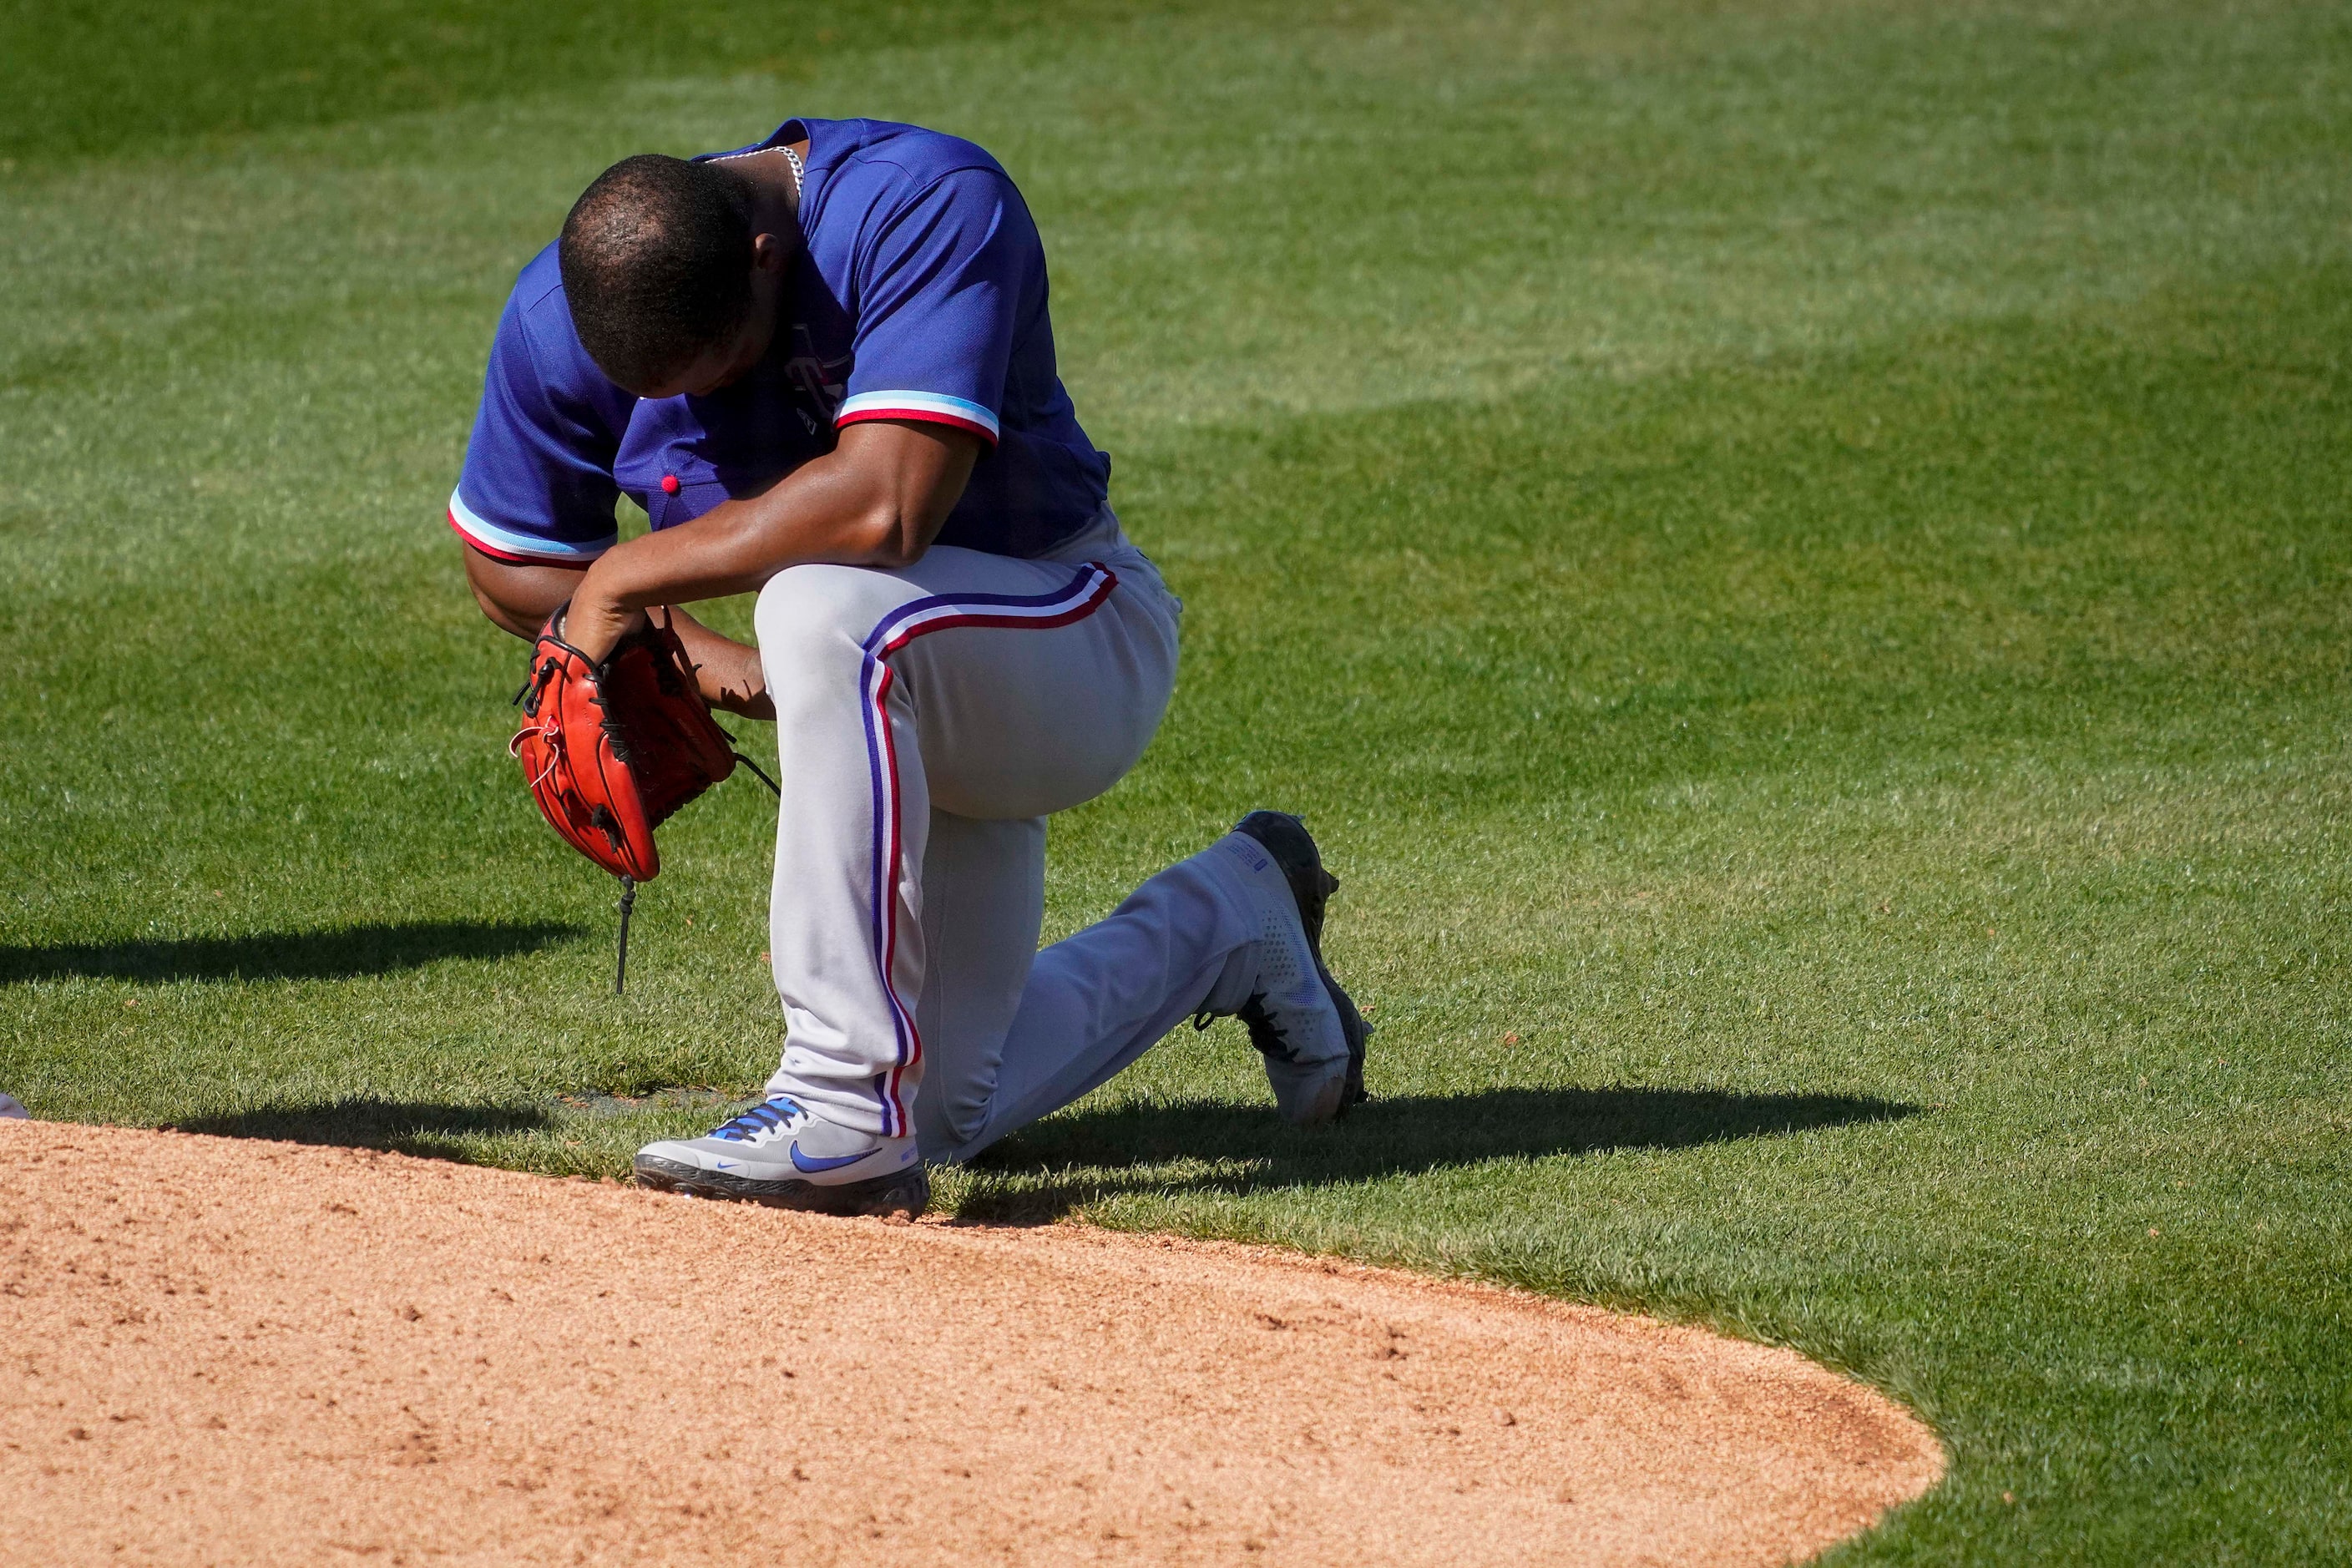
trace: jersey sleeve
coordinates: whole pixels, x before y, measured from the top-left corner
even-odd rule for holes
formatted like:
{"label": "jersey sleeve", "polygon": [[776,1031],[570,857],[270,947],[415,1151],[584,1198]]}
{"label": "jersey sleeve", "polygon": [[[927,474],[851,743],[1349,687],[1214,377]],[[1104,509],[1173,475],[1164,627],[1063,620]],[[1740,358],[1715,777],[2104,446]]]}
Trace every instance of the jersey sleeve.
{"label": "jersey sleeve", "polygon": [[449,501],[449,525],[472,545],[498,560],[586,563],[616,543],[614,458],[632,399],[608,383],[582,352],[572,355],[535,330],[531,311],[520,289],[501,318],[488,363],[484,391],[457,486]]}
{"label": "jersey sleeve", "polygon": [[973,432],[993,445],[998,437],[1008,363],[1023,299],[1041,261],[1041,246],[1027,211],[1002,174],[969,167],[941,176],[890,217],[861,268],[853,364],[835,425],[878,419],[940,423]]}

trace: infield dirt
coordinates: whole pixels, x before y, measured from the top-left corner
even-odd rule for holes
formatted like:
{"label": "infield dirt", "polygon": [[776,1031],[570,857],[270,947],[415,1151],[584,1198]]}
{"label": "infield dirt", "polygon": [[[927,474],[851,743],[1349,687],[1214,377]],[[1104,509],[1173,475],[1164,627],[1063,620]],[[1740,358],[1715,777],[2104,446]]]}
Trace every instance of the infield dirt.
{"label": "infield dirt", "polygon": [[1789,1352],[1530,1297],[1281,1254],[1062,1226],[1013,1229],[835,1221],[362,1151],[18,1121],[0,1126],[0,1557],[12,1563],[1777,1563],[1808,1556],[1931,1487],[1945,1465],[1935,1436],[1890,1400]]}

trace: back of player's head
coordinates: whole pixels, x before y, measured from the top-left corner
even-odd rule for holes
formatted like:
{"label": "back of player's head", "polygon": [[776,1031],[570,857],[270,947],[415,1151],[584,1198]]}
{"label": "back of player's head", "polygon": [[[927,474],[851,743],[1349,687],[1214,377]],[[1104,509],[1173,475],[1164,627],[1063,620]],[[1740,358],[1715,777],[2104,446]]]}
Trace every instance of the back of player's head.
{"label": "back of player's head", "polygon": [[617,163],[599,176],[577,200],[562,231],[558,258],[570,308],[582,345],[609,377],[623,386],[639,388],[662,384],[737,331],[751,305],[753,198],[749,185],[728,170],[657,154],[642,154]]}

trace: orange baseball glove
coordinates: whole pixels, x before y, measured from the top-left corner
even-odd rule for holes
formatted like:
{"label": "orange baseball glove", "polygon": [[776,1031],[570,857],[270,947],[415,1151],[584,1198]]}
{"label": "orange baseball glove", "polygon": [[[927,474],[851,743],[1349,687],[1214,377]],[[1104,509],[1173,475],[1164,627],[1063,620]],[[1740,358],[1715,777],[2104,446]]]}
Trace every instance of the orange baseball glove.
{"label": "orange baseball glove", "polygon": [[523,712],[511,745],[540,809],[560,836],[598,866],[635,883],[657,876],[660,860],[652,830],[733,771],[738,758],[729,736],[713,721],[677,635],[669,626],[650,624],[625,638],[601,664],[594,664],[560,637],[566,605],[554,612],[534,645],[530,675],[516,699]]}

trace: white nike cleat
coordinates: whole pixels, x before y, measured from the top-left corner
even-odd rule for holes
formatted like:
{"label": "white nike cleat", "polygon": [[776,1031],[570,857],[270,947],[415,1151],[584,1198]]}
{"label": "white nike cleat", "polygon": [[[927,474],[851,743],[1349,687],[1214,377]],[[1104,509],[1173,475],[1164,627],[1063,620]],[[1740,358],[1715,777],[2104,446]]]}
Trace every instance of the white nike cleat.
{"label": "white nike cleat", "polygon": [[828,1214],[919,1215],[929,1204],[929,1182],[912,1137],[887,1139],[855,1131],[817,1118],[790,1098],[776,1097],[756,1104],[699,1139],[656,1142],[639,1150],[634,1163],[637,1185],[703,1197],[736,1199]]}
{"label": "white nike cleat", "polygon": [[1224,1015],[1241,1017],[1261,1056],[1281,1114],[1296,1126],[1328,1123],[1364,1099],[1363,1067],[1370,1026],[1325,966],[1319,948],[1326,902],[1339,882],[1322,867],[1316,845],[1298,817],[1263,810],[1249,815],[1215,847],[1238,864],[1257,910],[1260,937],[1237,952],[1195,1018],[1196,1027]]}

